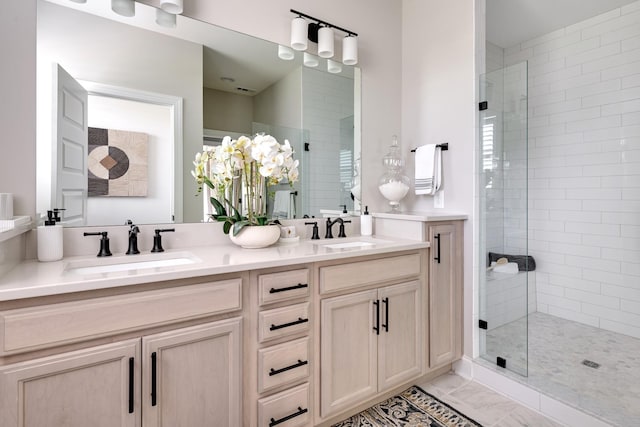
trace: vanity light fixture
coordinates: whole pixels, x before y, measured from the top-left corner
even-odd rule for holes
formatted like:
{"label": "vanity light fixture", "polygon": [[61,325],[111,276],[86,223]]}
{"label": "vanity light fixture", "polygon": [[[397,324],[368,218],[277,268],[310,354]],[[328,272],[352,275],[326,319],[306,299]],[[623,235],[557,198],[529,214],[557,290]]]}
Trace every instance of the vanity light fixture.
{"label": "vanity light fixture", "polygon": [[127,17],[133,17],[135,14],[135,0],[111,0],[111,9],[116,13],[122,16]]}
{"label": "vanity light fixture", "polygon": [[304,52],[303,59],[303,64],[308,67],[316,67],[319,65],[319,61],[317,57],[316,56],[306,52]]}
{"label": "vanity light fixture", "polygon": [[334,34],[333,30],[329,27],[321,26],[318,31],[318,55],[323,58],[332,58],[334,54]]}
{"label": "vanity light fixture", "polygon": [[341,72],[342,71],[342,67],[340,63],[332,60],[331,59],[327,59],[327,70],[329,73],[336,74]]}
{"label": "vanity light fixture", "polygon": [[170,28],[176,28],[176,15],[167,12],[161,9],[156,9],[156,18],[155,22],[159,25],[163,27]]}
{"label": "vanity light fixture", "polygon": [[183,0],[160,0],[160,8],[166,12],[175,15],[183,13]]}
{"label": "vanity light fixture", "polygon": [[292,20],[291,25],[291,42],[290,44],[293,49],[300,51],[306,50],[308,46],[307,42],[308,32],[308,23],[303,17],[297,17]]}
{"label": "vanity light fixture", "polygon": [[[348,30],[292,9],[289,10],[297,16],[292,20],[291,27],[291,48],[303,51],[307,49],[308,45],[307,40],[318,44],[318,56],[325,58],[332,58],[334,55],[334,29],[347,34],[342,41],[343,58],[342,62],[346,65],[354,65],[358,63],[357,40],[358,34]],[[309,24],[307,20],[313,21]]]}
{"label": "vanity light fixture", "polygon": [[283,60],[293,60],[295,56],[294,51],[290,48],[286,46],[280,45],[278,45],[278,57]]}
{"label": "vanity light fixture", "polygon": [[342,62],[346,65],[353,65],[357,64],[358,60],[357,37],[351,35],[347,35],[347,36],[343,38],[342,51]]}

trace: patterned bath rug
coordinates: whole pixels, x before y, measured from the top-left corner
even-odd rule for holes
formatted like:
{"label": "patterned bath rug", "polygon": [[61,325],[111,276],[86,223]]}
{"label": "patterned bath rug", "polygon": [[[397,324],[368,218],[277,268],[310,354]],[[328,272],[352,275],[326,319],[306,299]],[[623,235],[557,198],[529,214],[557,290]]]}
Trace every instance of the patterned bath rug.
{"label": "patterned bath rug", "polygon": [[348,419],[334,425],[333,427],[381,427],[404,426],[429,427],[483,427],[479,423],[465,416],[450,406],[429,394],[417,386],[413,386],[404,392],[359,413]]}

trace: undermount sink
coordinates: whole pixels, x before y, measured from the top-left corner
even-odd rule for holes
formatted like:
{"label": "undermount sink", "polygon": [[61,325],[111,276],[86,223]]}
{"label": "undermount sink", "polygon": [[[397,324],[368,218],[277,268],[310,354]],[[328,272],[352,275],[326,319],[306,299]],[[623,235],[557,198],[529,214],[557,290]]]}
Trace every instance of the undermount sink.
{"label": "undermount sink", "polygon": [[367,248],[383,243],[387,243],[390,241],[378,239],[369,238],[366,240],[355,240],[344,242],[328,243],[322,242],[315,243],[329,249],[362,249]]}
{"label": "undermount sink", "polygon": [[103,258],[99,258],[88,260],[71,261],[66,264],[64,269],[66,273],[84,275],[138,270],[155,268],[176,266],[193,264],[200,261],[197,257],[188,252],[178,252],[174,253],[168,253],[148,254]]}

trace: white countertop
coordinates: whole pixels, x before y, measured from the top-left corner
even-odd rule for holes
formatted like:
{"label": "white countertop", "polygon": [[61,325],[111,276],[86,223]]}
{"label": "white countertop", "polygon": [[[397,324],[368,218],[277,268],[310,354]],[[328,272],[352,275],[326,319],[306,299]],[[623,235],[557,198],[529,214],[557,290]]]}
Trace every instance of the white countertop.
{"label": "white countertop", "polygon": [[[187,256],[193,259],[194,263],[184,265],[166,266],[101,273],[79,274],[68,270],[70,265],[98,265],[102,263],[135,262],[154,258],[155,254],[133,255],[116,255],[107,258],[87,257],[70,257],[56,262],[39,262],[35,260],[24,261],[0,278],[0,301],[4,301],[77,292],[210,275],[338,259],[350,257],[381,254],[430,247],[428,242],[404,240],[387,237],[357,237],[314,240],[301,240],[297,243],[278,243],[265,249],[244,249],[231,244],[226,245],[197,247],[164,252],[157,257]],[[339,248],[327,248],[330,244],[354,242],[370,242],[374,245],[363,247]]]}
{"label": "white countertop", "polygon": [[441,210],[430,211],[389,213],[372,213],[373,218],[395,219],[399,220],[427,222],[438,221],[463,220],[468,219],[468,215],[465,213],[453,211]]}

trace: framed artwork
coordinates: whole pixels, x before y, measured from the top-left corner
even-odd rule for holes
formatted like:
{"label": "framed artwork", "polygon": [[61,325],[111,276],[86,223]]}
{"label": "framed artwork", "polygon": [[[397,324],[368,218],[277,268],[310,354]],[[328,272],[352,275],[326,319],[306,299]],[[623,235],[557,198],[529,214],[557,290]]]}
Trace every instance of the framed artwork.
{"label": "framed artwork", "polygon": [[95,197],[107,196],[114,197],[147,197],[148,179],[148,134],[137,132],[89,127],[88,146],[88,197]]}

